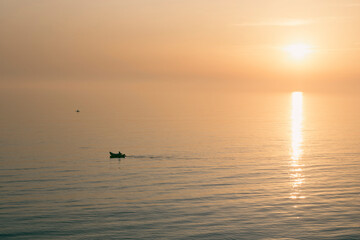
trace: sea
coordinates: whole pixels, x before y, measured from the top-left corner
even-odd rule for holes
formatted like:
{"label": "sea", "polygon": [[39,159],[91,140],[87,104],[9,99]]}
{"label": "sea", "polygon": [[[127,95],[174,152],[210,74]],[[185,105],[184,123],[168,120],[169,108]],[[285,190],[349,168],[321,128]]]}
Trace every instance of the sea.
{"label": "sea", "polygon": [[[141,91],[136,93],[117,89],[106,92],[69,90],[55,87],[48,89],[1,89],[0,101],[0,239],[207,239],[260,239],[265,240],[360,239],[360,95],[349,94],[293,92],[267,93],[228,92],[214,93],[189,92],[185,89],[171,92]],[[128,156],[124,159],[109,159],[109,151],[116,152],[121,151]]]}

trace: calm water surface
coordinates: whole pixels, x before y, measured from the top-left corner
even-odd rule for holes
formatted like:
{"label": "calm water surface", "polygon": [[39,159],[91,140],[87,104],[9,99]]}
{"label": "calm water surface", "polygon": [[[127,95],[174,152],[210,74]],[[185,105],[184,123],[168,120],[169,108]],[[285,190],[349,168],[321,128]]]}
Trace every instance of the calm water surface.
{"label": "calm water surface", "polygon": [[[334,96],[299,93],[275,94],[243,94],[227,96],[210,96],[185,99],[167,96],[162,98],[127,96],[84,95],[53,93],[5,93],[1,95],[0,176],[0,239],[360,239],[360,114],[358,109],[360,98],[355,96]],[[108,159],[108,152],[121,150],[130,156],[125,159]],[[81,113],[74,113],[79,106]]]}

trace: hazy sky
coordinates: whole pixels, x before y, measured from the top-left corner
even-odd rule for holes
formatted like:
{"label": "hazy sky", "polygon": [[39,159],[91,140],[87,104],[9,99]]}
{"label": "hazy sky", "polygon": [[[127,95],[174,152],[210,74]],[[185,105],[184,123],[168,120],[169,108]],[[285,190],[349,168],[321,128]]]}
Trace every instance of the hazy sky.
{"label": "hazy sky", "polygon": [[[360,0],[229,0],[225,1],[207,0],[48,0],[0,0],[0,78],[6,82],[31,83],[53,81],[61,82],[92,81],[115,83],[136,81],[148,84],[157,81],[181,83],[191,81],[200,87],[208,84],[212,85],[238,89],[289,90],[300,88],[307,90],[360,90]],[[287,46],[298,43],[305,44],[311,48],[311,52],[302,59],[294,59],[283,49]]]}

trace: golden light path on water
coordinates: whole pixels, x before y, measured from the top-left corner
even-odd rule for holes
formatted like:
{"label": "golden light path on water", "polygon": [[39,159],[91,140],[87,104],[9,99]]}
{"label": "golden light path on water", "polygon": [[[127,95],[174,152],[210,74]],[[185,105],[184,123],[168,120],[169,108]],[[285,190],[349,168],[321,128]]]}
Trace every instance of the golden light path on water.
{"label": "golden light path on water", "polygon": [[291,199],[305,198],[306,197],[301,195],[301,186],[304,180],[303,174],[302,173],[302,169],[301,158],[303,150],[302,149],[302,144],[303,138],[302,134],[303,112],[303,92],[293,92],[292,95],[291,123],[291,154],[290,171],[292,190],[290,196]]}

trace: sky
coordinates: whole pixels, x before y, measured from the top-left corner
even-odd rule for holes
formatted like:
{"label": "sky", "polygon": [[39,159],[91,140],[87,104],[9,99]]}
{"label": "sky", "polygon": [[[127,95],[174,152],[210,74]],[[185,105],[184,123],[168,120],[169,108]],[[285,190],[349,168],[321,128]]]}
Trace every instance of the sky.
{"label": "sky", "polygon": [[[101,85],[120,86],[124,84],[136,84],[145,88],[157,88],[170,85],[179,86],[191,86],[198,91],[210,88],[217,89],[263,91],[329,91],[360,92],[360,0],[229,0],[225,1],[215,0],[82,0],[0,0],[0,76],[2,87],[15,86],[69,85],[94,86]],[[309,52],[301,59],[295,58],[285,50],[293,44],[303,44],[309,48]]]}

